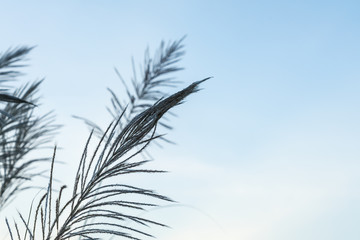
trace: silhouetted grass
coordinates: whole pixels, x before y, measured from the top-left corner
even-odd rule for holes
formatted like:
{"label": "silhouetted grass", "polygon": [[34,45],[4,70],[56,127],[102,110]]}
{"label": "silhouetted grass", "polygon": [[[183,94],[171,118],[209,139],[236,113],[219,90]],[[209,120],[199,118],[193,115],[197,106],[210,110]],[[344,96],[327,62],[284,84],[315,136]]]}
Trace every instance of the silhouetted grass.
{"label": "silhouetted grass", "polygon": [[[6,218],[11,240],[41,239],[46,240],[64,240],[76,237],[80,239],[98,239],[116,237],[138,239],[153,236],[142,227],[154,225],[165,226],[165,224],[145,218],[140,217],[139,213],[159,204],[163,201],[171,202],[171,199],[150,189],[146,189],[124,182],[123,176],[131,174],[158,173],[163,171],[145,168],[148,160],[135,157],[145,151],[149,144],[159,139],[167,140],[157,132],[158,125],[171,130],[171,125],[164,120],[164,114],[177,105],[189,95],[197,91],[199,84],[207,79],[196,82],[184,89],[168,97],[165,89],[176,87],[177,83],[170,74],[183,69],[176,65],[184,54],[183,38],[166,44],[163,41],[152,59],[147,49],[138,79],[133,62],[134,74],[129,88],[117,69],[115,70],[125,89],[126,97],[122,99],[112,90],[108,89],[111,95],[111,106],[108,110],[115,120],[104,131],[96,124],[84,118],[78,117],[93,129],[87,141],[75,175],[71,194],[68,195],[67,186],[63,185],[55,191],[53,184],[56,167],[55,163],[56,147],[52,158],[26,159],[27,155],[50,140],[58,126],[54,124],[54,118],[51,113],[38,117],[34,113],[34,106],[38,105],[37,92],[42,81],[38,81],[16,89],[6,84],[15,80],[21,74],[18,69],[32,48],[24,47],[9,50],[0,55],[0,86],[0,103],[5,102],[0,110],[0,209],[14,198],[19,191],[27,188],[24,183],[41,174],[38,169],[38,162],[51,160],[49,182],[45,192],[38,200],[36,205],[31,204],[27,218],[19,213],[21,224],[15,223],[11,226]],[[93,141],[98,141],[92,150]],[[94,133],[100,139],[93,139]],[[129,222],[135,225],[130,227]]]}
{"label": "silhouetted grass", "polygon": [[24,186],[25,181],[30,183],[33,178],[42,174],[38,169],[38,163],[44,161],[52,159],[50,158],[39,158],[31,159],[27,158],[29,153],[41,147],[51,139],[59,125],[53,124],[54,120],[54,116],[51,112],[41,116],[37,116],[34,111],[39,102],[39,98],[36,96],[42,81],[36,81],[32,83],[28,83],[21,87],[15,88],[10,84],[22,73],[17,69],[26,65],[20,63],[25,60],[26,55],[30,52],[32,48],[26,47],[11,49],[0,55],[0,81],[1,87],[0,101],[4,101],[0,106],[0,210],[14,198],[17,193],[31,186],[31,184]]}
{"label": "silhouetted grass", "polygon": [[[111,95],[111,107],[106,107],[114,119],[114,120],[119,119],[120,115],[122,115],[120,122],[117,126],[117,130],[121,131],[126,124],[134,117],[141,112],[150,107],[161,98],[167,96],[169,88],[175,88],[179,82],[171,75],[183,69],[182,67],[178,67],[177,64],[185,54],[183,42],[186,37],[182,37],[181,39],[174,41],[170,41],[166,44],[163,40],[152,58],[150,57],[149,48],[145,52],[144,61],[138,74],[135,67],[134,60],[132,61],[133,71],[133,76],[130,82],[130,87],[121,75],[117,68],[114,69],[121,82],[125,90],[125,97],[120,98],[118,93],[117,95],[114,90],[107,88]],[[101,137],[105,132],[95,123],[85,118],[77,116],[73,116],[76,118],[82,119],[97,136]],[[158,124],[168,129],[172,128],[170,124],[163,118]],[[167,139],[161,137],[162,141]]]}
{"label": "silhouetted grass", "polygon": [[[26,220],[20,213],[20,218],[25,228],[25,233],[21,235],[18,225],[11,227],[7,222],[12,240],[38,239],[55,240],[69,239],[75,237],[82,239],[101,239],[101,235],[116,236],[134,239],[140,239],[144,236],[151,236],[151,234],[141,230],[127,226],[123,221],[130,221],[142,226],[154,224],[164,226],[164,224],[144,218],[138,217],[138,211],[143,211],[148,207],[157,205],[152,200],[172,201],[168,197],[158,194],[154,190],[140,188],[129,183],[119,182],[120,177],[127,174],[158,173],[163,171],[154,170],[145,168],[146,160],[134,160],[135,156],[142,152],[150,143],[161,136],[156,133],[156,128],[163,115],[169,110],[180,103],[189,95],[197,91],[200,83],[207,79],[194,83],[182,90],[164,99],[160,100],[134,117],[118,133],[117,128],[128,109],[124,108],[118,119],[108,127],[90,156],[88,155],[90,142],[92,138],[92,132],[89,137],[79,163],[71,196],[64,200],[63,196],[66,186],[61,187],[59,193],[55,196],[52,185],[54,170],[55,148],[51,166],[49,183],[46,192],[40,199],[35,209],[31,210]],[[136,213],[127,213],[126,209],[133,209]],[[128,195],[133,196],[136,200],[128,200]],[[87,220],[96,220],[89,224]]]}
{"label": "silhouetted grass", "polygon": [[[10,86],[5,84],[15,80],[17,76],[22,75],[18,68],[26,66],[22,62],[24,61],[26,56],[34,47],[28,47],[24,46],[19,48],[9,49],[3,53],[0,53],[0,87],[1,85],[0,92],[0,102],[26,103],[32,104],[24,99],[14,96],[16,95],[9,94],[9,90]],[[0,113],[6,114],[6,112],[2,112]]]}

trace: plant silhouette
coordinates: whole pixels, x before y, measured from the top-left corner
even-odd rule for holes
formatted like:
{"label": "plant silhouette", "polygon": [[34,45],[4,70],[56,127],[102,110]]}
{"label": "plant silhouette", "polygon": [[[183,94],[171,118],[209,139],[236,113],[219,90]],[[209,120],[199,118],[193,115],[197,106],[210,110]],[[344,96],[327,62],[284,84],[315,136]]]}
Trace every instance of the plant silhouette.
{"label": "plant silhouette", "polygon": [[29,153],[35,151],[50,141],[59,125],[54,124],[54,115],[50,112],[44,115],[38,116],[35,111],[37,105],[39,105],[39,98],[36,96],[39,90],[42,80],[39,81],[29,82],[22,86],[14,89],[6,85],[16,80],[21,73],[17,69],[26,65],[22,64],[27,54],[31,51],[32,47],[22,47],[11,49],[0,55],[0,81],[1,87],[0,102],[2,102],[0,113],[0,210],[4,208],[18,193],[28,188],[33,187],[31,183],[34,177],[42,174],[38,167],[38,163],[51,160],[51,158],[28,158]]}
{"label": "plant silhouette", "polygon": [[[81,119],[92,129],[83,151],[74,180],[72,189],[69,194],[66,184],[54,190],[54,177],[56,173],[56,146],[51,162],[48,186],[44,194],[40,196],[35,205],[31,204],[27,218],[19,212],[21,225],[15,222],[13,226],[6,220],[11,240],[41,239],[45,240],[62,240],[75,238],[84,239],[101,239],[105,236],[135,239],[141,239],[153,236],[142,228],[153,225],[166,226],[165,224],[146,218],[140,217],[139,213],[146,210],[150,207],[158,206],[163,201],[172,203],[171,199],[152,190],[139,187],[125,181],[124,176],[129,175],[148,173],[160,173],[164,171],[146,168],[147,159],[137,157],[146,151],[150,143],[161,139],[169,141],[156,129],[160,126],[171,129],[170,125],[164,122],[164,114],[183,101],[187,97],[199,90],[199,85],[208,78],[193,83],[182,90],[168,96],[164,90],[168,87],[175,87],[178,82],[167,75],[183,69],[175,65],[184,54],[182,42],[184,37],[177,41],[170,42],[166,45],[162,42],[154,57],[150,59],[148,50],[146,51],[141,80],[137,80],[134,67],[134,76],[132,80],[132,91],[126,84],[116,68],[115,71],[123,83],[126,91],[127,100],[121,100],[110,88],[112,110],[108,109],[114,118],[113,122],[104,130],[91,121],[81,117],[74,116]],[[2,123],[1,130],[10,125],[7,121],[18,120],[11,129],[15,129],[12,135],[6,131],[0,132],[0,147],[16,153],[16,159],[6,157],[8,153],[4,149],[3,163],[4,173],[12,161],[21,176],[8,180],[4,174],[4,203],[12,199],[25,180],[31,180],[34,174],[26,172],[28,167],[50,158],[33,159],[27,162],[22,160],[27,153],[48,142],[53,135],[57,126],[53,124],[54,120],[52,113],[44,115],[39,118],[32,116],[34,107],[37,103],[38,99],[34,97],[42,81],[38,81],[15,90],[13,95],[6,93],[12,100],[7,102],[0,119]],[[16,62],[20,61],[32,48],[26,48],[22,55],[17,54]],[[20,73],[14,71],[9,71],[8,76],[14,78]],[[130,221],[135,227],[127,225]],[[10,64],[6,67],[16,67]],[[100,138],[94,140],[94,135]],[[6,54],[13,53],[9,50]],[[91,149],[95,141],[95,147]]]}
{"label": "plant silhouette", "polygon": [[[124,127],[120,133],[116,134],[116,129],[123,115],[109,126],[98,143],[92,155],[88,157],[88,147],[92,137],[91,132],[79,163],[71,196],[67,199],[62,198],[63,191],[67,186],[62,186],[58,195],[54,200],[52,184],[56,148],[54,152],[54,156],[52,161],[50,178],[47,191],[41,198],[34,212],[30,212],[27,222],[20,213],[21,219],[25,226],[25,235],[21,238],[16,224],[14,235],[9,224],[8,225],[12,240],[15,240],[15,231],[19,239],[36,239],[37,235],[42,235],[38,238],[60,240],[76,237],[83,239],[98,239],[103,234],[124,237],[132,239],[138,239],[142,236],[152,236],[148,233],[125,225],[124,221],[129,220],[140,225],[154,224],[164,226],[164,224],[144,218],[138,217],[136,213],[130,214],[121,210],[129,208],[133,210],[142,211],[151,206],[158,206],[152,200],[156,199],[166,201],[173,201],[167,197],[159,194],[152,190],[140,188],[131,184],[119,183],[119,177],[129,174],[150,173],[158,173],[162,171],[143,168],[148,160],[132,160],[148,146],[150,142],[160,137],[156,132],[156,127],[160,119],[168,110],[182,102],[189,95],[198,91],[198,85],[205,80],[195,82],[186,88],[158,102],[136,116]],[[97,223],[86,223],[90,219],[95,219]],[[127,200],[129,195],[133,197],[132,200]],[[135,200],[139,196],[143,201]]]}
{"label": "plant silhouette", "polygon": [[[177,66],[177,64],[185,54],[183,42],[185,38],[185,36],[177,40],[168,42],[167,45],[163,40],[152,58],[150,57],[149,48],[146,49],[144,56],[144,61],[140,68],[139,74],[137,73],[134,62],[132,59],[133,73],[131,81],[131,85],[127,84],[125,80],[116,67],[115,72],[124,87],[126,98],[123,99],[110,88],[106,89],[111,93],[111,106],[106,108],[114,120],[120,119],[119,123],[117,127],[117,131],[121,131],[126,124],[134,117],[141,112],[152,106],[156,102],[168,95],[168,90],[176,87],[180,82],[176,80],[174,76],[170,75],[184,69],[181,67]],[[86,125],[99,137],[103,136],[104,132],[99,125],[85,118],[74,115],[74,117],[83,120]],[[159,123],[159,125],[167,129],[172,129],[171,125],[168,123],[167,118],[163,118]],[[170,141],[162,136],[159,138],[170,143]]]}

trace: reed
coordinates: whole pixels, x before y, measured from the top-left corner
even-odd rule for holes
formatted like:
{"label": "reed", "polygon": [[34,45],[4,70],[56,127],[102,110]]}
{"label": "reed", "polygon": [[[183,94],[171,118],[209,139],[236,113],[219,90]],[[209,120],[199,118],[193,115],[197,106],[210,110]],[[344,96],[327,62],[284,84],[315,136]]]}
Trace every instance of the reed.
{"label": "reed", "polygon": [[[166,226],[164,223],[141,217],[141,213],[152,207],[160,205],[164,202],[172,202],[171,199],[153,190],[140,187],[126,181],[125,176],[132,175],[162,173],[163,171],[146,167],[149,160],[140,155],[146,151],[151,143],[161,139],[167,141],[162,134],[158,133],[158,126],[169,130],[173,128],[164,115],[190,95],[198,91],[200,84],[209,78],[193,83],[182,90],[167,96],[168,88],[176,88],[178,83],[171,74],[183,69],[176,65],[184,54],[183,37],[179,40],[161,44],[154,56],[150,57],[149,50],[145,51],[144,63],[140,68],[140,74],[137,74],[133,63],[133,76],[130,87],[122,77],[117,69],[114,70],[125,88],[126,97],[121,99],[109,88],[111,105],[108,109],[114,119],[110,125],[104,130],[90,120],[77,116],[73,117],[83,120],[88,127],[92,129],[87,140],[75,174],[72,188],[69,192],[67,185],[63,185],[58,188],[53,185],[56,174],[56,146],[52,158],[34,159],[29,162],[21,161],[27,153],[48,142],[53,135],[56,127],[52,113],[39,117],[32,116],[34,107],[39,99],[34,97],[41,83],[38,81],[15,90],[11,98],[16,100],[8,101],[0,119],[4,126],[11,126],[5,121],[20,120],[14,124],[15,133],[7,135],[5,130],[0,130],[0,149],[11,149],[19,159],[14,161],[19,174],[8,181],[4,176],[3,183],[4,189],[14,189],[14,191],[4,190],[8,195],[2,199],[9,201],[16,193],[25,180],[31,180],[35,174],[27,171],[28,166],[36,165],[41,161],[51,160],[48,186],[43,193],[30,207],[27,217],[20,213],[18,223],[11,224],[6,220],[11,240],[33,240],[41,239],[45,240],[86,239],[107,239],[115,237],[137,239],[154,236],[146,229],[152,225]],[[12,63],[21,61],[32,48],[22,48],[13,52],[9,51],[5,54],[14,56]],[[5,152],[2,168],[7,169],[13,158],[7,160]],[[19,73],[14,70],[8,72],[8,77],[16,77]],[[8,67],[18,67],[22,65],[3,64]]]}
{"label": "reed", "polygon": [[[49,182],[46,193],[40,199],[34,211],[30,211],[29,215],[26,219],[20,213],[20,218],[25,226],[25,234],[20,234],[17,225],[13,228],[8,225],[12,240],[31,239],[62,240],[77,237],[81,239],[100,239],[102,235],[116,236],[140,240],[144,236],[153,236],[147,232],[125,225],[124,221],[130,221],[142,226],[155,225],[165,226],[167,225],[145,218],[139,217],[139,211],[144,211],[149,207],[158,206],[152,200],[172,201],[171,199],[152,190],[134,186],[130,183],[119,182],[119,177],[130,174],[153,173],[159,173],[163,171],[145,168],[147,160],[134,160],[136,156],[146,149],[150,142],[160,137],[156,132],[156,128],[162,116],[169,110],[183,101],[187,96],[198,91],[199,84],[207,79],[195,82],[186,88],[164,99],[157,102],[152,106],[134,117],[119,133],[115,132],[126,110],[125,108],[117,121],[110,124],[90,156],[88,147],[92,139],[92,132],[89,136],[79,163],[72,190],[72,195],[67,199],[63,199],[63,192],[67,188],[64,184],[57,195],[53,191],[53,183],[54,165],[56,148],[54,149]],[[136,210],[133,214],[125,213],[128,208]],[[126,200],[130,194],[135,200]],[[88,220],[95,220],[89,224]],[[137,198],[143,200],[138,202]]]}
{"label": "reed", "polygon": [[40,116],[36,112],[37,106],[39,106],[39,97],[37,96],[42,80],[27,83],[20,87],[13,87],[13,83],[21,73],[18,68],[26,66],[23,63],[27,54],[31,51],[32,47],[21,47],[6,51],[0,55],[0,81],[1,87],[0,102],[2,102],[0,110],[0,211],[11,202],[18,193],[26,189],[33,187],[33,178],[43,174],[39,169],[39,163],[52,159],[47,157],[41,158],[28,158],[30,153],[38,150],[51,140],[60,125],[54,124],[55,117],[52,112]]}

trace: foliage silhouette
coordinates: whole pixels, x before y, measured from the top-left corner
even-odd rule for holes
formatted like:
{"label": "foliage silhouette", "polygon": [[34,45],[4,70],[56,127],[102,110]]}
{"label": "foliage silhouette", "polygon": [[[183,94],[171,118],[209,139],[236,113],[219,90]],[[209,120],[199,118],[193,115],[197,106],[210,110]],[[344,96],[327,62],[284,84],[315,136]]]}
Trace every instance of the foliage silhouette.
{"label": "foliage silhouette", "polygon": [[[120,118],[121,119],[117,127],[117,131],[121,131],[126,124],[134,117],[141,112],[150,107],[161,98],[167,96],[168,88],[175,88],[179,82],[175,80],[175,78],[169,75],[184,69],[175,65],[177,64],[185,54],[183,42],[185,38],[185,36],[175,41],[169,41],[166,45],[163,40],[152,58],[150,56],[149,49],[145,50],[144,62],[142,66],[140,66],[140,76],[138,79],[137,75],[134,60],[132,61],[133,71],[133,76],[131,80],[131,86],[130,88],[116,67],[115,71],[122,83],[126,93],[126,99],[121,99],[112,89],[107,88],[111,95],[111,108],[107,107],[108,112],[110,113],[115,121]],[[99,125],[85,118],[77,116],[74,116],[75,118],[82,119],[89,127],[99,137],[103,136],[104,132]],[[158,124],[167,129],[173,129],[164,117]],[[162,136],[160,139],[167,141],[169,141]]]}
{"label": "foliage silhouette", "polygon": [[[166,226],[162,223],[139,217],[134,213],[128,213],[123,209],[130,209],[143,212],[148,206],[156,206],[153,200],[171,201],[172,200],[151,190],[137,187],[130,184],[119,183],[120,177],[127,174],[152,173],[158,173],[163,171],[142,168],[148,160],[133,160],[137,155],[146,149],[149,143],[160,137],[156,132],[156,128],[162,116],[170,109],[179,104],[189,95],[199,90],[198,85],[206,79],[194,83],[182,90],[168,97],[157,102],[152,106],[135,116],[120,132],[116,130],[127,109],[125,108],[119,118],[109,126],[98,143],[92,155],[88,157],[88,148],[92,137],[91,133],[86,144],[75,178],[72,196],[65,200],[61,197],[66,186],[62,186],[56,198],[54,200],[52,183],[56,148],[55,148],[51,166],[49,185],[46,192],[38,202],[35,212],[30,211],[27,221],[20,213],[20,217],[25,227],[25,234],[21,237],[18,225],[14,225],[15,230],[7,223],[12,240],[31,239],[62,240],[77,237],[84,239],[100,239],[101,234],[123,237],[133,239],[139,239],[143,236],[152,236],[148,233],[128,226],[123,221],[129,220],[137,224],[146,226],[152,224]],[[146,200],[129,200],[128,195]],[[96,219],[96,223],[86,223],[90,219]]]}
{"label": "foliage silhouette", "polygon": [[42,82],[42,80],[31,83],[30,82],[21,87],[15,88],[12,94],[9,93],[14,87],[4,85],[15,80],[21,74],[17,69],[26,65],[20,63],[25,60],[26,55],[31,51],[32,47],[21,47],[6,51],[0,57],[0,83],[2,87],[0,97],[0,101],[3,101],[0,117],[0,210],[4,208],[15,196],[17,193],[30,187],[29,185],[24,187],[24,183],[29,182],[36,176],[42,175],[38,168],[38,163],[44,161],[51,160],[51,158],[36,158],[32,159],[26,158],[30,153],[38,149],[51,140],[56,130],[59,126],[54,124],[54,115],[50,112],[39,117],[35,112],[35,106],[39,104],[39,99],[36,95]]}
{"label": "foliage silhouette", "polygon": [[[139,213],[164,201],[172,202],[171,199],[152,190],[139,187],[125,182],[123,176],[144,173],[160,173],[164,171],[145,168],[148,160],[136,156],[145,152],[149,144],[160,139],[167,141],[158,131],[158,127],[172,128],[163,115],[180,103],[189,95],[199,90],[199,84],[208,79],[195,82],[184,89],[170,96],[164,91],[169,87],[175,87],[179,82],[169,75],[183,69],[176,66],[184,54],[183,37],[180,40],[161,44],[153,58],[149,54],[149,50],[146,50],[140,81],[138,80],[133,62],[132,88],[128,87],[118,70],[114,69],[124,86],[127,99],[122,100],[110,89],[112,109],[107,108],[115,120],[104,131],[96,124],[84,118],[75,116],[81,119],[92,129],[79,163],[71,194],[67,194],[65,185],[54,191],[55,158],[56,146],[52,158],[27,159],[28,154],[51,140],[59,125],[54,125],[54,117],[52,113],[37,117],[33,112],[39,101],[36,95],[42,80],[27,84],[12,91],[5,83],[13,81],[21,74],[18,69],[32,48],[22,47],[6,51],[0,57],[0,83],[3,87],[0,91],[0,103],[3,102],[4,108],[0,109],[0,210],[15,197],[18,192],[29,187],[24,182],[32,180],[34,176],[42,174],[36,167],[39,162],[51,160],[50,175],[46,192],[39,198],[36,205],[31,204],[27,219],[20,213],[21,226],[16,223],[12,226],[6,221],[11,240],[22,240],[31,239],[62,240],[76,238],[83,239],[100,239],[104,236],[137,239],[153,236],[141,228],[153,225],[165,226],[165,224],[145,218],[140,217]],[[96,140],[97,142],[91,154],[87,154]],[[136,227],[129,227],[128,222],[134,223]],[[93,135],[99,136],[98,140],[93,139]],[[30,171],[35,167],[36,171]]]}
{"label": "foliage silhouette", "polygon": [[34,104],[29,102],[24,99],[17,97],[8,93],[9,87],[4,85],[4,84],[15,80],[18,75],[22,74],[16,69],[26,66],[20,63],[25,60],[26,55],[34,48],[30,47],[23,46],[18,48],[13,49],[9,49],[3,53],[0,53],[0,86],[1,84],[0,93],[0,102],[4,102],[23,103]]}

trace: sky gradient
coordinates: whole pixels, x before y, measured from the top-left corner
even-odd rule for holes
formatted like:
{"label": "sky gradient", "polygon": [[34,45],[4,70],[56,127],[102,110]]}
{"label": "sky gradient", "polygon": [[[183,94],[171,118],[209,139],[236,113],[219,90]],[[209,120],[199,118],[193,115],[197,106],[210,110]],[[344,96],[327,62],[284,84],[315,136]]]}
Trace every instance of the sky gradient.
{"label": "sky gradient", "polygon": [[[171,229],[152,229],[159,240],[227,239],[232,240],[278,240],[359,239],[360,201],[360,115],[358,110],[360,101],[360,14],[360,4],[356,1],[130,1],[65,1],[55,3],[48,1],[2,1],[0,5],[0,51],[24,44],[36,47],[30,55],[24,81],[46,77],[41,92],[44,111],[54,109],[63,128],[55,141],[62,149],[58,154],[58,159],[65,162],[55,174],[73,177],[69,170],[76,167],[89,132],[82,122],[72,118],[73,114],[86,117],[106,127],[111,119],[104,108],[110,103],[106,87],[121,91],[121,85],[112,68],[117,67],[127,80],[132,76],[131,57],[141,63],[146,46],[153,53],[161,41],[176,40],[185,35],[186,55],[179,65],[186,68],[175,76],[183,82],[181,87],[209,76],[214,77],[202,85],[203,90],[188,98],[187,102],[173,110],[179,116],[171,121],[175,129],[167,135],[178,144],[153,149],[154,165],[171,173],[152,178],[148,183],[153,188],[178,201],[180,205],[155,209],[146,214],[169,224]],[[27,210],[25,199],[32,199],[33,192],[22,193],[22,203],[13,202],[19,210]],[[0,232],[3,237],[4,223],[1,219]],[[10,216],[13,212],[8,210],[4,212]]]}

